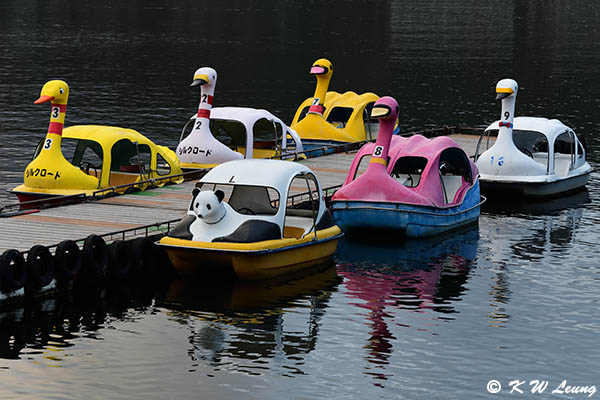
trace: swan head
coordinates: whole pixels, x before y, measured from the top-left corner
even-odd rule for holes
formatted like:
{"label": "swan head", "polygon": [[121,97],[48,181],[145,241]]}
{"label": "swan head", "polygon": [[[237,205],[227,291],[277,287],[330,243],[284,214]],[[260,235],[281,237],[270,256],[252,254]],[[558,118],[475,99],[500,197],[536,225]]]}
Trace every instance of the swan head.
{"label": "swan head", "polygon": [[375,103],[371,111],[371,118],[376,119],[391,119],[395,122],[398,116],[399,110],[399,106],[396,100],[392,97],[388,96],[385,96],[378,99]]}
{"label": "swan head", "polygon": [[333,67],[332,63],[328,60],[323,58],[314,62],[310,70],[310,75],[320,77],[318,76],[330,77],[333,72]]}
{"label": "swan head", "polygon": [[40,97],[33,104],[39,104],[51,101],[55,103],[62,104],[66,104],[68,99],[69,91],[69,87],[67,83],[61,80],[52,80],[43,85],[41,90]]}
{"label": "swan head", "polygon": [[194,74],[193,81],[190,85],[191,86],[215,85],[217,78],[217,72],[213,68],[207,67],[203,67],[196,70]]}
{"label": "swan head", "polygon": [[501,100],[508,97],[512,95],[516,95],[518,89],[518,85],[516,81],[512,79],[502,79],[497,83],[496,88],[496,94],[497,92],[496,100]]}

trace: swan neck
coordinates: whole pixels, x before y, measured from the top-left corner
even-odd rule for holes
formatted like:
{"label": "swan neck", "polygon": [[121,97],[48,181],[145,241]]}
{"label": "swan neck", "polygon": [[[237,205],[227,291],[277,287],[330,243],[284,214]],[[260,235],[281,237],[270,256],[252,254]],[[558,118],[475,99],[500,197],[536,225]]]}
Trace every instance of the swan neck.
{"label": "swan neck", "polygon": [[322,115],[324,111],[324,102],[328,88],[331,77],[331,75],[324,76],[322,75],[316,75],[317,82],[313,100],[311,107],[310,107],[308,112]]}
{"label": "swan neck", "polygon": [[379,166],[387,167],[389,149],[391,142],[395,120],[394,118],[388,118],[379,120],[379,132],[377,138],[368,168],[382,168]]}
{"label": "swan neck", "polygon": [[201,92],[200,101],[198,109],[197,118],[203,118],[209,120],[212,107],[214,90],[214,83],[210,85],[203,85],[201,88]]}
{"label": "swan neck", "polygon": [[515,111],[516,95],[512,95],[502,100],[502,108],[501,117],[499,125],[498,142],[504,143],[505,142],[513,143],[514,112]]}

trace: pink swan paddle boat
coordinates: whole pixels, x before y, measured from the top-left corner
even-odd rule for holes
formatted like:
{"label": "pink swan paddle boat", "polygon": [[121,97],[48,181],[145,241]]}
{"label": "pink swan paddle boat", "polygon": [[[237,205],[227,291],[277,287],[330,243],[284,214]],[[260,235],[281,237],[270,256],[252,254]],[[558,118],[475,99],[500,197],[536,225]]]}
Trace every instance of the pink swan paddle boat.
{"label": "pink swan paddle boat", "polygon": [[393,97],[383,97],[375,103],[370,117],[379,119],[380,128],[377,141],[363,146],[356,155],[343,185],[332,197],[332,209],[335,221],[345,231],[353,233],[370,230],[389,230],[400,231],[407,237],[422,237],[443,233],[477,221],[480,211],[480,194],[477,168],[455,141],[448,137],[439,137],[428,139],[420,135],[405,137],[393,135],[394,126],[398,113],[398,104]]}

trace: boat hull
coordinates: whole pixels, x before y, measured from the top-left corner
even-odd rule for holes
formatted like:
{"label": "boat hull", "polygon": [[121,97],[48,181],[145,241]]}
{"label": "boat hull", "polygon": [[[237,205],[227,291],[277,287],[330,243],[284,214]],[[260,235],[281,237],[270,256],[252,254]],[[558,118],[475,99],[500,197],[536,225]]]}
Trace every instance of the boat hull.
{"label": "boat hull", "polygon": [[427,237],[445,233],[476,222],[479,216],[481,203],[478,188],[474,187],[469,191],[460,205],[446,208],[439,208],[431,206],[424,206],[401,203],[395,203],[360,201],[343,201],[337,200],[332,202],[332,209],[335,223],[345,231],[357,233],[375,230],[384,231],[397,231],[409,238]]}
{"label": "boat hull", "polygon": [[483,194],[495,200],[498,200],[507,196],[532,197],[549,197],[558,196],[583,189],[589,180],[590,172],[552,181],[536,182],[508,181],[494,180],[487,179],[480,177],[481,186],[481,190]]}
{"label": "boat hull", "polygon": [[301,239],[294,239],[290,238],[252,243],[232,243],[196,242],[188,240],[165,237],[158,244],[164,247],[177,273],[181,275],[192,275],[217,273],[232,270],[240,280],[261,280],[273,278],[281,275],[294,273],[319,263],[331,257],[335,251],[341,232],[339,227],[335,226],[317,232],[316,239],[314,234]]}

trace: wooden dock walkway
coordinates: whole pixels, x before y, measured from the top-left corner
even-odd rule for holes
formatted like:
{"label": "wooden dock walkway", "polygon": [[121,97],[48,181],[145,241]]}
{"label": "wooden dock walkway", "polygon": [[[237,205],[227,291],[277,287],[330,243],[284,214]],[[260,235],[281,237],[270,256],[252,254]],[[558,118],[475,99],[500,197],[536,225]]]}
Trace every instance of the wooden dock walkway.
{"label": "wooden dock walkway", "polygon": [[[196,180],[168,186],[156,189],[76,204],[44,209],[34,213],[6,218],[0,218],[0,253],[8,249],[16,249],[23,252],[28,251],[35,243],[51,247],[66,239],[75,240],[83,239],[91,234],[105,235],[115,232],[115,238],[107,237],[108,241],[119,239],[119,232],[154,224],[159,225],[169,221],[178,220],[185,214],[191,198],[191,194]],[[340,153],[307,159],[301,162],[313,170],[318,177],[323,188],[338,186],[343,182],[356,151],[345,153]],[[473,135],[457,134],[450,136],[457,141],[469,155],[474,155],[478,137]],[[128,233],[127,238],[148,234],[143,230]]]}

